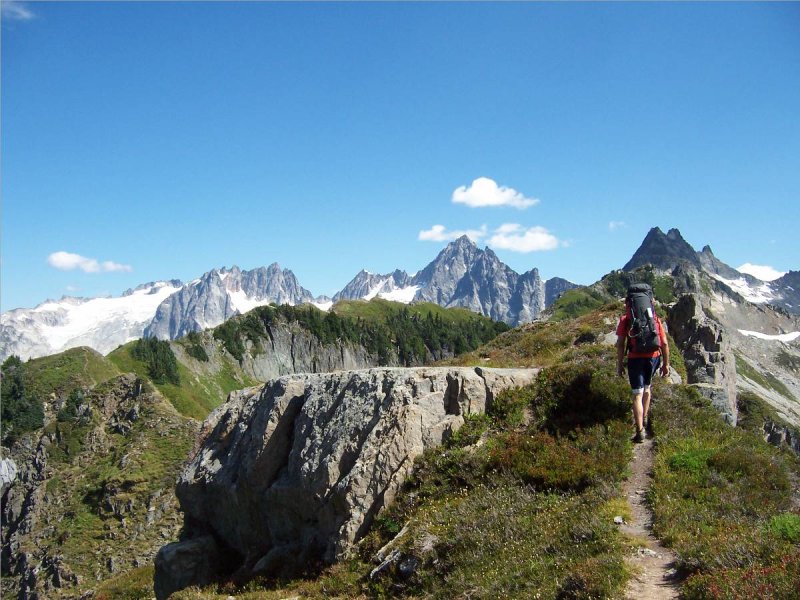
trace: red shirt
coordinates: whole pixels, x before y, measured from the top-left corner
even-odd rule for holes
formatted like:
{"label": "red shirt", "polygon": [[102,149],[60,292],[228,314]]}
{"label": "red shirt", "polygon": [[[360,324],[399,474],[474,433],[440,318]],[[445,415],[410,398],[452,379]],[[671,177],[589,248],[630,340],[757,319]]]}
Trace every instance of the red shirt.
{"label": "red shirt", "polygon": [[[627,335],[629,327],[629,315],[626,313],[621,317],[616,330],[616,335],[627,338]],[[628,352],[629,358],[653,358],[661,355],[661,349],[650,352]],[[658,316],[654,316],[661,346],[664,347],[667,343],[666,336],[661,322]]]}

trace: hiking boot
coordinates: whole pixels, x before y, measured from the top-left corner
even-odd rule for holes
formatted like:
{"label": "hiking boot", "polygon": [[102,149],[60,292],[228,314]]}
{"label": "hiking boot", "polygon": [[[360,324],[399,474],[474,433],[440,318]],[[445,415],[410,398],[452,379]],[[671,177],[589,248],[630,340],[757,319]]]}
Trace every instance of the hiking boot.
{"label": "hiking boot", "polygon": [[644,429],[639,429],[632,438],[633,443],[642,443],[644,440]]}

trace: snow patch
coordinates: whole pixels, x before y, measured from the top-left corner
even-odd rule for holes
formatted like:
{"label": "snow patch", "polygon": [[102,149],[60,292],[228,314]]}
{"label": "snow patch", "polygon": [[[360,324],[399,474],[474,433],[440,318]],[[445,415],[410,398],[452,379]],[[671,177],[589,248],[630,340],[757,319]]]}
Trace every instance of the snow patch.
{"label": "snow patch", "polygon": [[727,279],[713,273],[714,278],[724,283],[747,300],[755,304],[766,303],[775,297],[769,283],[763,283],[757,286],[750,286],[744,277],[733,280]]}
{"label": "snow patch", "polygon": [[241,315],[259,306],[270,304],[271,300],[266,298],[264,299],[250,298],[243,289],[234,292],[230,291],[227,292],[231,302],[231,304]]}
{"label": "snow patch", "polygon": [[389,280],[390,279],[382,279],[370,289],[370,291],[362,298],[368,301],[378,296]]}
{"label": "snow patch", "polygon": [[759,332],[744,330],[737,331],[743,335],[753,337],[764,340],[773,341],[790,342],[800,337],[800,332],[794,332],[783,334],[770,335]]}
{"label": "snow patch", "polygon": [[420,286],[410,286],[403,288],[398,288],[389,292],[385,292],[378,294],[378,297],[382,299],[408,304],[412,302],[416,294],[420,288]]}
{"label": "snow patch", "polygon": [[314,306],[321,310],[325,312],[328,312],[333,305],[333,301],[329,301],[325,302],[311,302]]}

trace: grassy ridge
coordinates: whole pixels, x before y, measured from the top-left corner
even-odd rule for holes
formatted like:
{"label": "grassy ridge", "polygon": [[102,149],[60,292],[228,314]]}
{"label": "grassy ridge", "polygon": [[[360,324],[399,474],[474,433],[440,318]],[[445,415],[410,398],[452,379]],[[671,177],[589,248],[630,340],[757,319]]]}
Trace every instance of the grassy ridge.
{"label": "grassy ridge", "polygon": [[725,425],[716,412],[692,388],[684,386],[662,386],[657,389],[654,408],[658,441],[653,487],[649,495],[655,514],[654,531],[679,554],[679,567],[690,575],[684,588],[686,598],[795,598],[800,574],[800,512],[795,502],[800,466],[797,457],[767,445],[759,434]]}
{"label": "grassy ridge", "polygon": [[111,362],[96,351],[86,347],[79,347],[54,355],[31,360],[25,363],[25,379],[26,389],[43,399],[53,394],[64,395],[77,388],[87,389],[121,374],[120,370]]}
{"label": "grassy ridge", "polygon": [[[48,423],[43,432],[50,441],[47,450],[48,478],[44,484],[44,495],[39,510],[39,521],[24,542],[21,550],[63,557],[69,571],[84,582],[99,581],[110,576],[110,561],[113,556],[115,570],[126,571],[132,567],[134,559],[146,563],[163,540],[161,531],[178,532],[180,519],[172,490],[176,476],[194,442],[195,426],[179,416],[162,399],[152,396],[148,383],[142,386],[129,376],[119,376],[96,385],[88,391],[81,387],[70,390],[69,397],[77,409],[60,411],[57,418]],[[52,590],[53,597],[62,597],[62,593]],[[115,418],[108,419],[108,411],[113,411]]]}
{"label": "grassy ridge", "polygon": [[[204,419],[213,409],[224,401],[228,393],[257,383],[234,366],[226,362],[215,372],[191,370],[178,360],[177,365],[178,383],[163,382],[153,384],[172,404],[180,414],[200,420]],[[148,365],[143,361],[134,358],[133,349],[137,342],[132,342],[116,349],[108,355],[108,359],[121,371],[134,373],[142,379],[147,379],[149,375]]]}

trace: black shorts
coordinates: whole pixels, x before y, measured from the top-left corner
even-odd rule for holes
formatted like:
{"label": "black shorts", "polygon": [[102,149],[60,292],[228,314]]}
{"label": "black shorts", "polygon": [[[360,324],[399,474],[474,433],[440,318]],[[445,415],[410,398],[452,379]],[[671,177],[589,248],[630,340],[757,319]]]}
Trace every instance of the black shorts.
{"label": "black shorts", "polygon": [[628,375],[631,388],[635,391],[640,391],[651,385],[652,376],[657,372],[662,358],[659,356],[652,358],[628,358]]}

